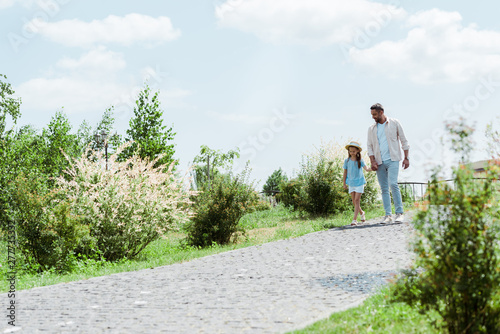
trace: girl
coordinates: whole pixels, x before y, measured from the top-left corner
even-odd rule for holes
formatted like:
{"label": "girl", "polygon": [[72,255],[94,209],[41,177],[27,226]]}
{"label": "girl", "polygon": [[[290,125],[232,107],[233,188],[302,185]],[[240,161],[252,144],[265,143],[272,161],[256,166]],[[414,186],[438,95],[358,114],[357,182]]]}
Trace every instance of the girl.
{"label": "girl", "polygon": [[359,212],[360,216],[360,221],[365,223],[365,212],[361,209],[360,204],[361,195],[364,191],[364,186],[366,182],[362,168],[368,171],[372,170],[365,165],[360,153],[362,149],[359,143],[352,141],[345,147],[348,151],[348,158],[345,160],[344,165],[343,183],[344,189],[349,189],[354,207],[354,217],[351,225],[358,225],[357,218]]}

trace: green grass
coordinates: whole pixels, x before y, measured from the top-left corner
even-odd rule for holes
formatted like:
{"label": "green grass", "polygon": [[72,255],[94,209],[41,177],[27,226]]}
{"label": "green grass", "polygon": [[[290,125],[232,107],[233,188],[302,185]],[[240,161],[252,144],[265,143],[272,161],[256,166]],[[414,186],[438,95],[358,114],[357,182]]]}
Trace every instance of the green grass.
{"label": "green grass", "polygon": [[393,333],[440,333],[431,324],[431,320],[439,320],[437,316],[431,314],[431,318],[419,313],[414,309],[405,304],[392,302],[390,301],[391,291],[389,288],[384,288],[379,293],[374,295],[369,298],[360,306],[332,314],[329,318],[317,322],[303,329],[291,332],[290,333],[296,334],[325,333]]}

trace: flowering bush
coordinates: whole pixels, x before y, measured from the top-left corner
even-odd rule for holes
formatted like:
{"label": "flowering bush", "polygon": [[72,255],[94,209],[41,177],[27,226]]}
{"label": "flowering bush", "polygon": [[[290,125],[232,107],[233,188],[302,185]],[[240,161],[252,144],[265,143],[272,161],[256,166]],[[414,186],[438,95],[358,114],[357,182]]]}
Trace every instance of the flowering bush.
{"label": "flowering bush", "polygon": [[170,230],[176,230],[192,216],[190,198],[195,192],[186,190],[182,181],[172,170],[173,164],[168,167],[164,165],[154,167],[158,160],[144,160],[135,155],[125,161],[118,161],[117,157],[129,144],[125,144],[118,148],[115,154],[111,155],[106,167],[102,153],[89,150],[78,159],[72,159],[72,168],[67,171],[68,177],[58,177],[57,184],[73,204],[75,211],[83,217],[90,228],[90,232],[97,248],[93,250],[88,247],[80,250],[84,254],[98,251],[107,260],[117,260],[123,258],[131,258],[137,255],[150,243]]}

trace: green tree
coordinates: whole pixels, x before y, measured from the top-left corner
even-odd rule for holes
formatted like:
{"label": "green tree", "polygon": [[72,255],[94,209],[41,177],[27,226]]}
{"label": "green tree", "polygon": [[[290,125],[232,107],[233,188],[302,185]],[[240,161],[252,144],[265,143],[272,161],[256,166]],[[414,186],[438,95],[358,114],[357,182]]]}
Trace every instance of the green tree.
{"label": "green tree", "polygon": [[279,186],[282,182],[286,182],[289,180],[284,172],[280,167],[279,169],[274,171],[268,178],[266,182],[263,187],[263,191],[266,195],[270,196],[276,194],[277,191],[279,191]]}
{"label": "green tree", "polygon": [[78,144],[78,138],[76,134],[72,134],[71,131],[72,127],[66,115],[63,111],[58,111],[52,118],[47,127],[42,130],[42,137],[45,142],[45,147],[43,167],[43,172],[49,177],[56,177],[62,175],[64,170],[69,169],[69,164],[64,155],[65,154],[71,157],[77,156],[80,151]]}
{"label": "green tree", "polygon": [[159,93],[158,91],[152,94],[151,89],[147,85],[139,94],[134,111],[134,116],[130,121],[129,128],[126,132],[126,136],[125,141],[133,141],[132,145],[123,152],[122,158],[127,158],[132,156],[136,153],[143,159],[155,160],[161,155],[163,156],[157,161],[156,165],[170,164],[175,162],[173,158],[175,145],[171,143],[176,133],[174,133],[172,127],[168,128],[163,123],[163,112],[160,107],[160,102],[158,97]]}
{"label": "green tree", "polygon": [[122,144],[122,140],[120,135],[118,135],[114,128],[115,119],[113,113],[114,107],[110,107],[104,111],[101,119],[93,131],[91,140],[92,144],[91,146],[92,150],[100,150],[104,148],[105,142],[101,141],[96,141],[95,134],[100,133],[106,133],[107,135],[108,153],[111,154],[115,152],[118,147]]}
{"label": "green tree", "polygon": [[7,78],[4,74],[0,74],[0,140],[4,140],[12,133],[12,129],[6,131],[8,117],[10,117],[15,126],[16,120],[21,116],[20,109],[21,102],[20,98],[14,98],[13,96],[15,92],[12,88],[10,83],[4,82]]}
{"label": "green tree", "polygon": [[7,190],[7,186],[12,182],[15,177],[16,171],[12,168],[11,164],[14,160],[12,146],[14,142],[13,135],[13,128],[7,130],[7,122],[10,120],[14,126],[21,114],[20,109],[21,99],[12,97],[15,93],[10,83],[6,82],[7,78],[4,74],[0,74],[0,228],[7,225],[8,221],[8,217],[5,214],[11,200],[10,195]]}
{"label": "green tree", "polygon": [[194,175],[193,180],[195,189],[201,190],[205,189],[210,185],[212,180],[219,175],[226,173],[226,174],[230,173],[235,158],[239,158],[240,156],[238,147],[225,153],[220,150],[211,149],[205,145],[200,146],[200,154],[193,159],[194,167],[193,165]]}

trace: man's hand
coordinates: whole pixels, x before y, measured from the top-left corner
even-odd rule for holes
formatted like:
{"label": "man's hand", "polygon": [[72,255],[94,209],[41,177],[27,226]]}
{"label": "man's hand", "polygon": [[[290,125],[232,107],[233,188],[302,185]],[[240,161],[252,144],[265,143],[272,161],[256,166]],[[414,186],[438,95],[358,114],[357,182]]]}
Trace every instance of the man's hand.
{"label": "man's hand", "polygon": [[378,169],[378,165],[374,156],[370,156],[370,160],[371,166],[372,171],[377,171]]}
{"label": "man's hand", "polygon": [[407,169],[410,165],[410,163],[408,159],[406,157],[403,161],[402,165],[403,169]]}

